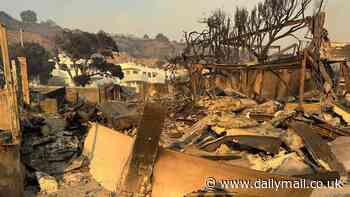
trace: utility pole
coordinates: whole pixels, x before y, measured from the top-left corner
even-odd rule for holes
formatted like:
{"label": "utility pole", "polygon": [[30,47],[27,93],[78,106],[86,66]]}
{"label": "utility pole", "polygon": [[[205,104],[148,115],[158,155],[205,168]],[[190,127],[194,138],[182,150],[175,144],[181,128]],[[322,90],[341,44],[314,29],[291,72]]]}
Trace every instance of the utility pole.
{"label": "utility pole", "polygon": [[24,47],[23,36],[23,30],[24,29],[20,28],[20,33],[19,31],[20,35],[20,41],[21,47]]}

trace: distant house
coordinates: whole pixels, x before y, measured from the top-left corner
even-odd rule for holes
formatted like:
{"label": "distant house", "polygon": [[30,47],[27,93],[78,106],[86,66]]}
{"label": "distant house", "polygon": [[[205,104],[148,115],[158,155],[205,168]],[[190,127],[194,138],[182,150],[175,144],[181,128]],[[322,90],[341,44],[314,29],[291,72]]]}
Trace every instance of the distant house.
{"label": "distant house", "polygon": [[[165,84],[167,77],[167,72],[163,69],[155,67],[141,65],[133,62],[128,62],[119,64],[121,67],[125,77],[121,80],[117,78],[111,78],[103,76],[97,75],[93,77],[93,82],[88,86],[93,87],[97,87],[107,83],[110,84],[110,83],[119,84],[128,87],[133,88],[138,93],[143,84]],[[56,63],[55,67],[51,73],[52,77],[49,82],[53,85],[71,86],[71,87],[75,86],[67,70],[69,70],[73,78],[76,76],[76,70],[72,67],[73,63],[69,57],[63,54],[59,54],[59,62]],[[78,70],[78,75],[80,74]]]}
{"label": "distant house", "polygon": [[[53,70],[51,74],[52,76],[50,80],[49,78],[49,85],[56,85],[74,87],[75,85],[72,79],[69,74],[68,69],[73,78],[76,76],[81,74],[80,70],[79,69],[75,70],[73,67],[73,63],[70,57],[69,57],[64,54],[59,54],[58,57],[59,57],[59,61],[55,63],[55,67]],[[91,84],[86,86],[87,87],[96,87],[101,86],[108,83],[108,84],[112,83],[117,84],[119,83],[119,79],[115,77],[111,78],[107,78],[103,76],[97,75],[96,75],[92,77],[92,82]],[[76,62],[78,64],[82,61],[86,61],[81,59]]]}
{"label": "distant house", "polygon": [[67,69],[69,69],[73,77],[76,75],[74,70],[72,67],[73,63],[69,57],[64,54],[59,54],[58,56],[59,60],[60,61],[56,62],[55,67],[52,71],[51,76],[52,74],[52,78],[50,79],[49,80],[49,84],[54,85],[58,85],[74,87],[74,84],[72,80],[67,71]]}
{"label": "distant house", "polygon": [[165,84],[166,80],[166,71],[160,68],[148,67],[138,64],[131,62],[127,63],[124,63],[120,64],[121,67],[124,74],[124,78],[120,81],[120,84],[125,86],[134,88],[137,92],[139,92],[141,87],[144,83],[157,84]]}

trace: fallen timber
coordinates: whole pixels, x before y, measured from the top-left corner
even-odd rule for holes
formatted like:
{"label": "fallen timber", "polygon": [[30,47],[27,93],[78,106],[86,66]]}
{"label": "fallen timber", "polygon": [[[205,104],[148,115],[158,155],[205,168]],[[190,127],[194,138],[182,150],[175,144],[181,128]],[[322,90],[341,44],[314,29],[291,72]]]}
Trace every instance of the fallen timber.
{"label": "fallen timber", "polygon": [[300,136],[302,137],[305,143],[305,146],[308,151],[317,164],[329,171],[337,171],[340,175],[343,178],[347,176],[346,170],[342,164],[338,162],[326,141],[321,138],[318,134],[312,131],[312,127],[311,127],[304,123],[299,121],[294,121],[290,123],[291,128]]}
{"label": "fallen timber", "polygon": [[319,132],[318,133],[322,136],[327,137],[332,139],[336,139],[337,137],[344,136],[350,136],[350,131],[342,128],[335,127],[331,125],[326,122],[315,116],[312,116],[313,119],[315,119],[315,123],[309,126],[313,127],[313,131]]}
{"label": "fallen timber", "polygon": [[300,69],[301,67],[301,58],[299,57],[292,57],[294,58],[289,58],[288,60],[277,62],[263,63],[250,65],[246,64],[239,64],[233,65],[235,64],[215,64],[205,65],[206,68],[224,69],[231,70],[272,70],[291,69]]}
{"label": "fallen timber", "polygon": [[246,136],[243,135],[239,136],[225,136],[216,140],[213,142],[209,142],[208,144],[204,144],[201,148],[209,152],[212,152],[216,150],[222,144],[233,142],[239,144],[245,145],[253,148],[265,151],[268,153],[277,154],[281,145],[282,141],[278,138],[261,136]]}

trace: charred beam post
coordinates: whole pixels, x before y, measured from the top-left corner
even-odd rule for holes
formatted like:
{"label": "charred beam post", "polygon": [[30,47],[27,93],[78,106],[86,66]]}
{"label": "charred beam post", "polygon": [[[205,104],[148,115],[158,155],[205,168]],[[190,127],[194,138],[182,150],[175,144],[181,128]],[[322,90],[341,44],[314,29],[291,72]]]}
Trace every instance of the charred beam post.
{"label": "charred beam post", "polygon": [[25,57],[19,57],[18,60],[20,64],[20,68],[22,84],[22,91],[24,103],[28,105],[30,104],[30,100],[29,85],[28,74],[28,70],[27,61]]}
{"label": "charred beam post", "polygon": [[[13,108],[15,115],[16,113],[16,117],[19,119],[20,114],[19,107],[20,101],[22,98],[20,94],[19,93],[19,88],[21,84],[20,82],[19,84],[17,64],[15,60],[11,60],[11,69],[12,73],[13,87],[12,85],[13,93],[13,101],[15,105],[14,110]],[[17,127],[19,131],[20,128],[20,123],[16,121]]]}
{"label": "charred beam post", "polygon": [[300,79],[299,96],[299,108],[302,109],[303,109],[304,94],[305,82],[306,63],[307,54],[305,50],[304,52],[304,55],[301,66],[300,75]]}
{"label": "charred beam post", "polygon": [[146,196],[150,194],[152,189],[152,184],[151,180],[153,172],[153,167],[155,163],[158,153],[160,136],[166,114],[166,110],[159,104],[155,103],[147,103],[144,109],[143,116],[140,123],[129,161],[126,168],[124,170],[124,174],[117,190],[121,196]]}
{"label": "charred beam post", "polygon": [[197,89],[198,81],[197,77],[195,73],[191,71],[191,83],[192,99],[195,103],[197,99]]}

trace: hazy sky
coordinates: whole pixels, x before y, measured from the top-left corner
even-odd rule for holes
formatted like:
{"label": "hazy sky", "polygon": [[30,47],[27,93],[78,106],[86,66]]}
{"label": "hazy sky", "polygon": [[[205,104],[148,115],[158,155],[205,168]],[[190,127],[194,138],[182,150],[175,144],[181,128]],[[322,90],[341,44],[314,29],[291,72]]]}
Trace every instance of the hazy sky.
{"label": "hazy sky", "polygon": [[[22,10],[31,9],[37,12],[40,20],[53,19],[59,25],[70,28],[77,28],[88,31],[95,32],[101,29],[113,33],[129,33],[141,36],[146,33],[153,37],[160,32],[164,33],[172,39],[179,39],[183,36],[183,31],[189,31],[200,28],[198,20],[208,15],[213,10],[217,8],[222,8],[228,12],[232,13],[236,5],[250,8],[260,0],[1,0],[0,9],[5,11],[19,19],[19,14]],[[350,26],[348,21],[350,20],[350,0],[328,0],[327,7],[327,25],[333,41],[350,41]]]}

